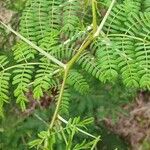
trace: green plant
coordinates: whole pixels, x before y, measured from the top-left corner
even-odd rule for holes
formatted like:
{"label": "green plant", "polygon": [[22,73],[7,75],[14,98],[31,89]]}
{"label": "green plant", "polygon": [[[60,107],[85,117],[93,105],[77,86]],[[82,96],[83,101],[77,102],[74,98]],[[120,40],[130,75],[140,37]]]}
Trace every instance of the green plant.
{"label": "green plant", "polygon": [[[150,89],[150,69],[149,65],[150,59],[149,53],[150,43],[149,39],[150,25],[150,19],[149,4],[147,1],[137,0],[126,0],[117,2],[114,0],[110,1],[94,0],[90,1],[82,0],[84,1],[70,0],[66,1],[60,0],[55,1],[49,0],[28,0],[25,8],[23,11],[20,23],[20,34],[14,31],[12,28],[1,22],[2,25],[17,35],[20,39],[13,48],[14,60],[14,64],[8,67],[9,63],[6,56],[2,55],[0,57],[0,99],[1,97],[0,108],[1,115],[3,115],[3,106],[6,101],[7,104],[9,97],[9,81],[12,80],[12,85],[16,88],[13,90],[16,101],[24,112],[29,101],[26,95],[32,89],[34,100],[40,100],[44,93],[56,88],[58,94],[55,99],[56,107],[49,126],[47,130],[43,131],[38,134],[39,138],[30,143],[31,148],[35,146],[42,149],[53,149],[58,144],[56,138],[65,143],[67,149],[88,149],[89,147],[94,148],[100,137],[96,137],[80,129],[92,121],[88,119],[82,121],[77,117],[66,122],[60,115],[64,115],[68,114],[70,97],[69,90],[72,85],[75,90],[85,95],[90,89],[88,82],[87,76],[81,72],[85,71],[102,82],[115,82],[120,77],[126,87],[140,89]],[[94,138],[94,141],[86,143],[84,140],[81,144],[74,144],[73,141],[74,135],[79,131]],[[65,127],[61,123],[62,121],[67,124]],[[91,16],[87,14],[87,10],[91,12]],[[102,10],[106,11],[108,6],[108,11],[104,14]],[[101,24],[98,26],[98,21]],[[92,25],[89,25],[92,21]]]}

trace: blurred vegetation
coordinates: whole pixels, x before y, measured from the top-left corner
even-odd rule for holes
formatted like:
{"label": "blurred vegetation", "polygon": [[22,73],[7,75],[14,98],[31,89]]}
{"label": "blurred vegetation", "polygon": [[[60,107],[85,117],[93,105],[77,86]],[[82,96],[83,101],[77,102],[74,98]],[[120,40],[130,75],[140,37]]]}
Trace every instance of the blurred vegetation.
{"label": "blurred vegetation", "polygon": [[26,0],[1,0],[4,4],[6,8],[17,11],[22,11],[24,7]]}
{"label": "blurred vegetation", "polygon": [[[117,147],[120,150],[127,150],[128,146],[126,142],[117,135],[109,131],[103,123],[102,120],[107,117],[113,118],[113,121],[116,122],[119,116],[122,112],[122,106],[132,101],[134,96],[136,92],[132,90],[129,91],[124,88],[120,82],[117,84],[112,85],[106,84],[105,85],[99,84],[96,80],[93,83],[94,86],[91,85],[92,89],[91,93],[85,96],[79,94],[72,91],[71,94],[73,99],[70,105],[70,114],[73,115],[68,117],[73,117],[79,115],[84,118],[87,118],[94,115],[95,120],[95,124],[89,127],[91,133],[94,132],[98,134],[96,135],[101,135],[101,140],[98,145],[98,150],[113,150]],[[5,118],[1,122],[0,133],[1,131],[0,144],[0,148],[7,150],[23,150],[28,149],[27,147],[28,139],[34,139],[37,133],[45,129],[50,119],[49,117],[52,113],[51,112],[53,104],[47,107],[39,107],[31,113],[22,113],[13,102],[13,99],[5,112]],[[80,140],[80,136],[77,140],[76,141]],[[128,112],[123,112],[126,114]]]}

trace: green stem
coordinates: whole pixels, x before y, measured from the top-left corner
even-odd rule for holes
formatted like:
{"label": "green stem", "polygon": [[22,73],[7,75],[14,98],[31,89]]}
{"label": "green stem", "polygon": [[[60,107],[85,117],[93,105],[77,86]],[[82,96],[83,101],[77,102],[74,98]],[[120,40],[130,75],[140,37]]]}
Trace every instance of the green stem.
{"label": "green stem", "polygon": [[24,64],[19,64],[12,66],[9,67],[4,69],[4,70],[1,71],[6,71],[19,67],[26,65],[34,65],[47,64],[45,63],[22,63]]}
{"label": "green stem", "polygon": [[104,17],[97,30],[94,35],[94,37],[100,36],[99,35],[100,33],[109,15],[116,1],[117,0],[112,0],[112,1]]}
{"label": "green stem", "polygon": [[96,37],[97,39],[97,37],[101,31],[103,27],[105,22],[106,22],[107,17],[108,17],[113,6],[116,0],[112,0],[112,3],[111,3],[109,8],[106,14],[98,28],[95,33],[90,33],[86,39],[84,41],[80,47],[78,51],[73,57],[66,65],[64,68],[64,74],[63,81],[60,92],[58,100],[55,111],[52,118],[52,121],[51,121],[49,129],[51,130],[53,127],[56,119],[58,115],[60,104],[61,106],[61,102],[64,90],[67,77],[69,70],[75,62],[80,56],[80,55],[91,43]]}
{"label": "green stem", "polygon": [[58,114],[59,108],[60,107],[63,94],[64,90],[67,77],[69,71],[69,67],[67,65],[65,71],[64,69],[65,72],[64,73],[63,82],[61,87],[59,96],[56,107],[55,111],[53,115],[51,123],[49,129],[51,130],[52,129]]}
{"label": "green stem", "polygon": [[139,37],[129,35],[123,34],[109,34],[108,37],[120,37],[118,36],[123,37],[125,37],[137,40],[148,43],[150,43],[150,42],[146,40]]}
{"label": "green stem", "polygon": [[74,126],[72,130],[71,134],[69,134],[68,143],[66,147],[66,150],[71,150],[73,138],[74,138],[76,127]]}
{"label": "green stem", "polygon": [[[97,139],[97,137],[81,129],[77,127],[76,128],[77,130],[82,133],[90,137]],[[67,125],[68,123],[68,121],[63,118],[59,115],[58,114],[58,118],[59,120]],[[73,126],[74,128],[74,125],[70,125]]]}
{"label": "green stem", "polygon": [[53,56],[48,53],[36,45],[32,42],[30,41],[26,38],[14,30],[12,28],[1,21],[0,22],[5,28],[6,28],[13,33],[22,40],[33,48],[35,49],[45,56],[50,60],[57,64],[63,68],[64,68],[67,66],[64,64]]}
{"label": "green stem", "polygon": [[95,141],[91,149],[91,150],[95,150],[93,149],[95,148],[97,144],[100,139],[100,136],[98,136],[95,140]]}
{"label": "green stem", "polygon": [[93,40],[94,39],[93,34],[90,34],[85,40],[78,50],[78,51],[74,56],[67,64],[68,67],[69,65],[69,68],[72,66],[79,57],[82,52],[88,47]]}
{"label": "green stem", "polygon": [[96,0],[92,0],[92,8],[93,22],[93,32],[95,33],[97,29],[97,23],[96,10]]}
{"label": "green stem", "polygon": [[68,145],[67,139],[64,132],[63,128],[61,126],[61,132],[64,139],[66,145]]}
{"label": "green stem", "polygon": [[78,51],[72,59],[68,62],[64,71],[63,83],[62,84],[59,96],[56,107],[54,114],[52,118],[52,119],[49,129],[51,130],[53,127],[55,121],[57,117],[59,111],[59,107],[60,107],[63,94],[64,90],[67,77],[69,70],[78,58],[84,49],[85,51],[85,47],[86,49],[87,47],[91,42],[93,39],[93,35],[89,35],[91,36],[88,36],[81,46]]}

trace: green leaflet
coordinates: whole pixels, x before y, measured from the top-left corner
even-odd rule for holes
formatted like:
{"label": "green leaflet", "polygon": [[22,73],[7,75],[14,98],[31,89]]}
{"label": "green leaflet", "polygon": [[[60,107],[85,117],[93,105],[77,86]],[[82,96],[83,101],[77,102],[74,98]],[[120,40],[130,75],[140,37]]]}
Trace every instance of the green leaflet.
{"label": "green leaflet", "polygon": [[117,70],[118,70],[116,58],[117,58],[115,54],[115,47],[111,42],[104,39],[98,38],[95,44],[96,46],[96,57],[97,55],[98,64],[100,68],[100,75],[99,79],[103,82],[115,80],[117,78],[118,74]]}
{"label": "green leaflet", "polygon": [[0,54],[0,116],[4,117],[3,116],[3,107],[4,103],[8,103],[9,97],[8,98],[9,90],[9,84],[10,76],[11,74],[7,72],[5,72],[5,68],[9,62],[7,61],[7,57],[6,57],[2,55],[2,57]]}
{"label": "green leaflet", "polygon": [[143,3],[144,7],[144,11],[149,12],[150,12],[150,0],[144,0]]}
{"label": "green leaflet", "polygon": [[19,67],[15,70],[12,72],[16,75],[13,77],[13,81],[12,84],[16,86],[16,89],[14,91],[14,96],[17,98],[16,103],[18,103],[21,107],[22,110],[25,110],[26,108],[26,102],[28,102],[28,99],[26,95],[29,91],[29,85],[31,82],[33,72],[34,68],[33,66],[30,66],[26,64],[26,65]]}
{"label": "green leaflet", "polygon": [[36,74],[33,86],[34,86],[33,93],[34,100],[35,99],[40,100],[40,98],[44,96],[44,92],[46,92],[52,88],[56,88],[58,85],[58,81],[54,78],[53,73],[55,69],[55,66],[49,65],[41,65],[38,67],[41,67],[37,70]]}
{"label": "green leaflet", "polygon": [[81,75],[78,71],[77,73],[77,70],[70,70],[70,72],[67,78],[67,82],[68,84],[73,86],[75,89],[76,90],[82,94],[84,94],[88,92],[89,90],[89,86],[87,82],[82,75],[82,73]]}
{"label": "green leaflet", "polygon": [[15,46],[14,45],[12,49],[14,53],[14,58],[18,63],[21,62],[26,62],[34,59],[35,57],[36,51],[27,44],[21,41],[19,41]]}
{"label": "green leaflet", "polygon": [[100,79],[100,74],[101,74],[99,65],[98,64],[96,61],[95,57],[91,54],[89,52],[85,52],[85,54],[84,52],[78,60],[77,63],[78,64],[85,70],[90,74],[95,77],[99,79]]}
{"label": "green leaflet", "polygon": [[58,32],[61,28],[61,20],[62,22],[61,17],[61,13],[62,13],[61,9],[61,5],[63,0],[50,0],[50,1],[48,0],[49,3],[48,16],[47,18],[49,22],[48,25],[49,23],[49,27],[48,31],[54,31]]}
{"label": "green leaflet", "polygon": [[32,42],[36,42],[40,39],[43,38],[45,33],[48,28],[48,18],[47,20],[48,8],[49,4],[47,0],[45,0],[43,3],[43,0],[29,0],[28,2],[27,0],[26,6],[24,10],[21,18],[20,27],[20,33],[24,36],[29,40],[34,41]]}
{"label": "green leaflet", "polygon": [[63,12],[63,18],[62,22],[63,20],[62,32],[65,32],[66,36],[71,37],[77,32],[79,31],[79,20],[78,13],[80,13],[81,7],[81,6],[78,0],[69,0],[64,3]]}
{"label": "green leaflet", "polygon": [[[68,115],[69,115],[69,110],[70,100],[70,96],[71,98],[70,92],[68,88],[65,88],[63,93],[62,100],[59,111],[59,114]],[[58,94],[56,98],[56,104],[59,97],[60,90],[58,90]]]}

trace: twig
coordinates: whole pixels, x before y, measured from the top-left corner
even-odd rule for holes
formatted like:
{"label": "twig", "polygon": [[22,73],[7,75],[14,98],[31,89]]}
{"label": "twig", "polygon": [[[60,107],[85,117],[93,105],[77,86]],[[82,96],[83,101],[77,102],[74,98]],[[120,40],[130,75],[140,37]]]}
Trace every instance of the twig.
{"label": "twig", "polygon": [[60,66],[64,68],[67,66],[60,61],[51,55],[49,54],[39,47],[32,42],[27,39],[23,36],[14,30],[12,28],[1,21],[0,22],[5,28],[6,28],[17,36],[32,47],[38,51],[52,61]]}
{"label": "twig", "polygon": [[78,35],[83,34],[91,30],[93,26],[92,24],[90,25],[83,31],[81,31],[76,34],[72,37],[64,42],[64,43],[60,45],[60,47],[67,44],[73,40],[75,39],[73,38],[80,36]]}
{"label": "twig", "polygon": [[38,115],[35,113],[34,114],[34,115],[37,119],[41,121],[47,126],[49,126],[49,124]]}
{"label": "twig", "polygon": [[112,0],[111,4],[110,4],[109,8],[106,13],[104,17],[97,30],[94,35],[94,37],[97,37],[100,33],[109,15],[116,1],[117,0]]}
{"label": "twig", "polygon": [[63,82],[61,87],[60,92],[57,103],[55,111],[53,115],[52,120],[50,124],[49,129],[50,131],[52,129],[58,114],[60,105],[61,105],[62,98],[65,86],[65,85],[67,78],[67,77],[69,70],[68,65],[64,71],[66,71],[64,73]]}
{"label": "twig", "polygon": [[108,17],[111,10],[115,2],[115,0],[113,0],[106,14],[97,30],[95,34],[93,36],[93,32],[91,32],[83,42],[78,50],[78,51],[71,59],[66,65],[66,67],[64,69],[64,74],[63,81],[60,92],[58,100],[55,111],[53,115],[52,120],[50,126],[49,130],[50,129],[51,130],[54,124],[56,119],[58,116],[59,108],[61,104],[62,98],[63,93],[67,77],[69,70],[74,64],[78,58],[79,58],[81,53],[88,47],[95,38],[97,38],[97,37],[101,31],[107,18]]}
{"label": "twig", "polygon": [[97,23],[96,10],[96,0],[92,0],[92,8],[93,22],[93,32],[95,33],[97,29]]}
{"label": "twig", "polygon": [[[77,130],[82,133],[86,135],[95,139],[97,139],[97,137],[81,129],[77,127],[76,128]],[[68,121],[63,118],[59,115],[58,114],[58,119],[62,122],[66,124],[68,124]],[[73,126],[73,125],[72,124],[72,126]]]}

